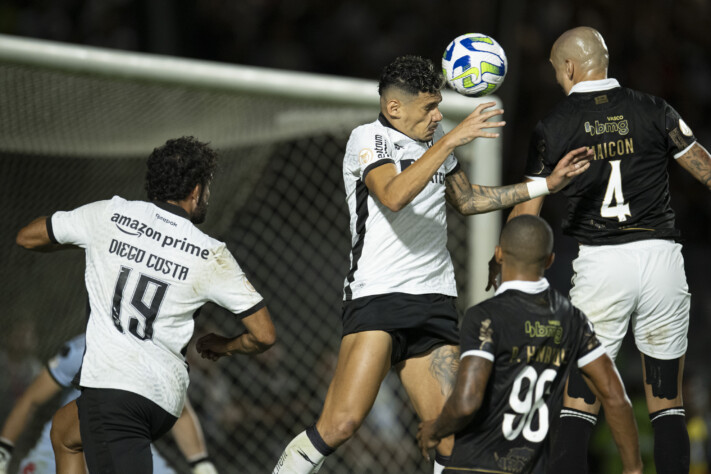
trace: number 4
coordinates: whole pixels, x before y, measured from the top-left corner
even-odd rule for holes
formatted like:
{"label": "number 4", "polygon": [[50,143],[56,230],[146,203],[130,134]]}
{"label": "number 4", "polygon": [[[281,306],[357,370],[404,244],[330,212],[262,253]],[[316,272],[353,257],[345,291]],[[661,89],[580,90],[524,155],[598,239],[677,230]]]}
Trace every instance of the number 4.
{"label": "number 4", "polygon": [[[627,220],[627,216],[631,216],[629,204],[624,202],[624,197],[622,188],[621,165],[621,160],[613,160],[609,162],[612,168],[608,184],[603,202],[601,208],[600,213],[602,217],[614,218],[616,217],[618,221],[623,222]],[[611,208],[611,204],[614,198],[616,205]]]}

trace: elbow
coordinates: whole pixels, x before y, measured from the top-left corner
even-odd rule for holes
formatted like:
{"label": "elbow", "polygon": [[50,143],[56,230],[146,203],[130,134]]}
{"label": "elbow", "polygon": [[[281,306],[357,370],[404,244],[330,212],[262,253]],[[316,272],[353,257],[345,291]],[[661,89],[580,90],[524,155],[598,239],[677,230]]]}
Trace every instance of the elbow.
{"label": "elbow", "polygon": [[25,227],[18,232],[15,241],[17,245],[26,249],[31,249],[36,248]]}
{"label": "elbow", "polygon": [[260,352],[264,352],[270,348],[275,344],[277,339],[275,330],[273,326],[269,328],[269,329],[259,333],[258,335],[255,335],[255,341],[260,350]]}
{"label": "elbow", "polygon": [[381,199],[381,203],[388,209],[392,212],[399,212],[409,203],[402,200],[391,198],[387,198],[382,200]]}

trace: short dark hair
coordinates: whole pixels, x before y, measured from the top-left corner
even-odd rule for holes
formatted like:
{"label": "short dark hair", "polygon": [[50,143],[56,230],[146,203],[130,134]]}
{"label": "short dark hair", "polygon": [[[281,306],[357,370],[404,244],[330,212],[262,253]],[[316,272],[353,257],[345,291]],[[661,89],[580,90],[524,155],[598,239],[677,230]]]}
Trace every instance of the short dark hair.
{"label": "short dark hair", "polygon": [[217,165],[217,153],[205,143],[201,142],[190,136],[168,140],[165,144],[154,149],[148,158],[145,187],[149,199],[156,201],[179,200],[185,199],[198,183],[204,187],[210,183]]}
{"label": "short dark hair", "polygon": [[500,244],[504,253],[511,255],[517,263],[527,265],[538,265],[545,266],[546,259],[553,253],[553,232],[549,224],[543,219],[538,216],[523,214],[510,220],[503,228],[500,239]]}
{"label": "short dark hair", "polygon": [[441,71],[435,68],[431,60],[423,58],[419,56],[408,55],[396,58],[394,61],[385,67],[381,75],[378,88],[379,95],[382,96],[387,89],[394,86],[412,95],[418,95],[420,92],[433,94],[441,90],[445,84],[445,78]]}

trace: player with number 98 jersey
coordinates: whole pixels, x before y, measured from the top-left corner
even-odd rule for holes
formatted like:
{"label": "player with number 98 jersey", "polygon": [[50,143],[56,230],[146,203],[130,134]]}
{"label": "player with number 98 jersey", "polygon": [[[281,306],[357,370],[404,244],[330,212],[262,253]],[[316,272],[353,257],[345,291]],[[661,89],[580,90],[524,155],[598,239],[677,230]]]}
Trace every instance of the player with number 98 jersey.
{"label": "player with number 98 jersey", "polygon": [[513,281],[503,283],[496,292],[496,296],[469,309],[463,318],[461,332],[461,358],[482,357],[492,362],[493,366],[481,406],[467,427],[456,434],[452,458],[445,472],[517,473],[542,472],[548,458],[548,440],[552,431],[552,423],[559,413],[563,391],[571,363],[581,368],[606,353],[595,335],[592,326],[583,313],[572,305],[568,299],[550,287],[545,278],[535,282]]}

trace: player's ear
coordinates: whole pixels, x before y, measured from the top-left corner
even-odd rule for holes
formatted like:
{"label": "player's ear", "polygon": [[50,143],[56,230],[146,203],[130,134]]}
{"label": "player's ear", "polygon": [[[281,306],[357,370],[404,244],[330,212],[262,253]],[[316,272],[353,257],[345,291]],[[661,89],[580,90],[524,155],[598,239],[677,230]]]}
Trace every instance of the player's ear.
{"label": "player's ear", "polygon": [[565,63],[565,70],[566,76],[570,81],[571,79],[572,82],[575,71],[575,65],[572,60],[566,58]]}
{"label": "player's ear", "polygon": [[503,252],[501,246],[498,246],[498,244],[495,248],[495,260],[499,265],[502,264],[503,258]]}
{"label": "player's ear", "polygon": [[191,200],[197,201],[201,195],[202,187],[200,184],[197,184],[190,193],[188,197]]}
{"label": "player's ear", "polygon": [[546,260],[545,269],[548,269],[553,263],[555,259],[555,253],[551,253],[547,258]]}
{"label": "player's ear", "polygon": [[390,97],[392,98],[387,99],[385,105],[386,110],[388,115],[394,118],[400,118],[402,111],[402,103],[398,99]]}

